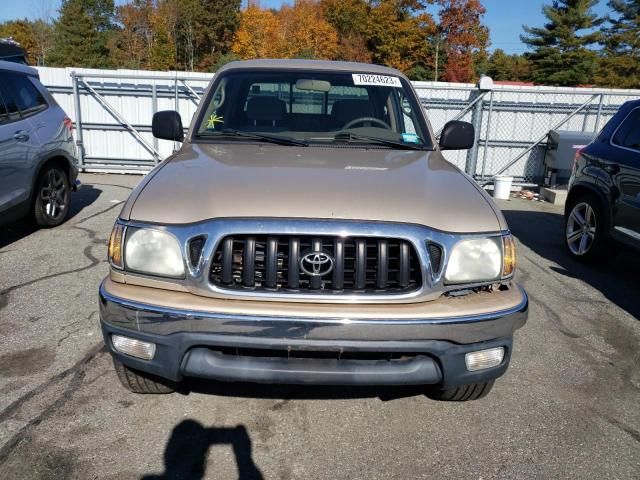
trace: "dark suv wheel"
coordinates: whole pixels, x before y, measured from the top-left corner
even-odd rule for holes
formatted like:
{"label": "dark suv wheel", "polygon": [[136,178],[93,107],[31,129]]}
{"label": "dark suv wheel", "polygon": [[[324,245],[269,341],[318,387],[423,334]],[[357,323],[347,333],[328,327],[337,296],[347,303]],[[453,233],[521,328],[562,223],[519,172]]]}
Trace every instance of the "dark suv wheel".
{"label": "dark suv wheel", "polygon": [[68,177],[65,171],[55,164],[44,168],[40,174],[36,182],[36,189],[34,193],[34,217],[37,224],[42,227],[54,227],[59,225],[64,222],[69,212],[70,200],[70,186]]}
{"label": "dark suv wheel", "polygon": [[603,253],[605,241],[604,240],[605,233],[604,218],[600,202],[593,195],[581,195],[572,200],[567,210],[568,214],[565,220],[565,243],[570,253],[574,258],[586,261],[593,260],[600,257]]}

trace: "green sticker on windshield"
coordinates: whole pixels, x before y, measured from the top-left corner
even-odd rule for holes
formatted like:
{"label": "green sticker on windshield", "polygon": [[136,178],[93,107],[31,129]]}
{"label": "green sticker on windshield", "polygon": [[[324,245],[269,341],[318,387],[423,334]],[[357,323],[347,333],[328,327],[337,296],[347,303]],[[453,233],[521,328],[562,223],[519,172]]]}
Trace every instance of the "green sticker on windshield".
{"label": "green sticker on windshield", "polygon": [[420,143],[420,139],[418,135],[413,133],[402,133],[402,138],[404,142],[409,143]]}
{"label": "green sticker on windshield", "polygon": [[218,123],[222,123],[224,122],[223,117],[212,114],[209,118],[207,122],[207,129],[215,129],[215,124]]}

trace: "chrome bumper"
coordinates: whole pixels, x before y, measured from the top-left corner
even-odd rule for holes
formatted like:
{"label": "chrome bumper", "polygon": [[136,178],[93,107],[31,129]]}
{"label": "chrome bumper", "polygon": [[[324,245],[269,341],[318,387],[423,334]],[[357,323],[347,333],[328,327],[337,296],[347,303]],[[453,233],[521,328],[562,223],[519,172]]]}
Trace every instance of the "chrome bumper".
{"label": "chrome bumper", "polygon": [[103,324],[112,327],[163,336],[179,333],[204,333],[214,335],[222,339],[242,339],[242,343],[270,345],[274,342],[330,343],[338,346],[343,343],[392,342],[402,342],[405,350],[412,343],[428,340],[439,340],[462,344],[475,343],[513,335],[514,331],[524,325],[527,319],[528,301],[525,291],[521,288],[521,301],[516,307],[484,314],[433,318],[374,319],[370,318],[313,318],[301,316],[265,316],[193,311],[151,305],[119,297],[107,292],[104,281],[100,288],[100,317]]}

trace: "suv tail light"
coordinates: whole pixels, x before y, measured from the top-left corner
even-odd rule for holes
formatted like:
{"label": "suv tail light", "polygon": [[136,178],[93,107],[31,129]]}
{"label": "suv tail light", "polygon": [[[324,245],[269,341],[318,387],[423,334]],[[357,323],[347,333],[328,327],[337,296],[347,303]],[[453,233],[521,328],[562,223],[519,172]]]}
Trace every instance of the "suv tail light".
{"label": "suv tail light", "polygon": [[584,148],[585,147],[577,149],[575,154],[574,157],[572,168],[572,172],[575,172],[577,167],[577,162],[578,158],[582,153],[584,149]]}
{"label": "suv tail light", "polygon": [[73,123],[71,119],[67,117],[66,116],[63,120],[63,123],[64,125],[69,131],[71,134],[73,131],[74,127]]}

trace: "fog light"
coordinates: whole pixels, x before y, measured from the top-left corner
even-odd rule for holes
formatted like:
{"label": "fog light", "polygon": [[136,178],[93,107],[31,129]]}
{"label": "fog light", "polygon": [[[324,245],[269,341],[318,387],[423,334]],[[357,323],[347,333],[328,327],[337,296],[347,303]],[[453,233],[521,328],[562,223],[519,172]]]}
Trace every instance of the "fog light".
{"label": "fog light", "polygon": [[498,347],[485,350],[467,353],[465,356],[465,360],[466,366],[469,371],[475,371],[489,368],[497,366],[501,364],[504,358],[504,347]]}
{"label": "fog light", "polygon": [[121,353],[146,360],[150,360],[154,357],[155,351],[155,344],[134,339],[114,334],[111,337],[114,348]]}

